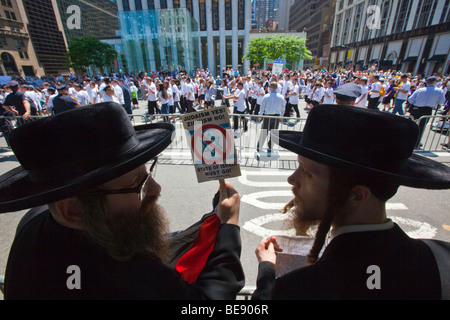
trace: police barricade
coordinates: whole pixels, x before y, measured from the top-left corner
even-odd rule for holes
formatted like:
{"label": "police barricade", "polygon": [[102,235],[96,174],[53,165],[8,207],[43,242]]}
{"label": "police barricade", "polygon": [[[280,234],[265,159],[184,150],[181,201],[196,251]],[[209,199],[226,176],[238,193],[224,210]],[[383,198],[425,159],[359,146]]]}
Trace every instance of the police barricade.
{"label": "police barricade", "polygon": [[422,135],[419,139],[419,143],[416,151],[430,152],[443,151],[445,147],[446,151],[450,151],[449,145],[450,125],[450,115],[432,115],[428,116],[423,116],[419,118],[416,122],[419,126],[424,128]]}

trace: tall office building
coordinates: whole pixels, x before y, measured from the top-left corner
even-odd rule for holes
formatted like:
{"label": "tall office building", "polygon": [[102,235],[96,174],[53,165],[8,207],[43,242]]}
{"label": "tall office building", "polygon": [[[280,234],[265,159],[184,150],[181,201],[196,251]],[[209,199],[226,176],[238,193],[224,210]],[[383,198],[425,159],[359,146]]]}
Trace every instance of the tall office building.
{"label": "tall office building", "polygon": [[56,0],[42,0],[38,1],[32,0],[23,0],[19,2],[23,8],[25,24],[27,28],[36,56],[46,75],[56,75],[69,72],[69,63],[68,59],[65,55],[66,49],[66,44],[63,32],[62,22],[56,9]]}
{"label": "tall office building", "polygon": [[56,0],[59,14],[64,22],[63,25],[65,36],[69,46],[72,38],[93,37],[100,39],[116,38],[116,31],[119,30],[119,26],[117,16],[117,5],[115,0]]}
{"label": "tall office building", "polygon": [[340,67],[352,67],[359,70],[368,65],[377,64],[378,68],[384,70],[391,69],[414,74],[421,73],[430,74],[434,73],[445,74],[450,73],[450,1],[444,0],[339,0],[336,6],[330,58],[331,68]]}
{"label": "tall office building", "polygon": [[0,5],[0,75],[5,76],[27,77],[42,76],[44,72],[43,68],[39,66],[32,43],[26,27],[27,22],[21,1],[11,0],[1,0]]}
{"label": "tall office building", "polygon": [[251,0],[117,0],[119,23],[125,58],[126,56],[129,71],[153,71],[184,67],[188,72],[197,68],[204,69],[208,68],[212,74],[217,75],[225,68],[238,69],[242,72],[248,68],[249,62],[243,63],[242,58],[248,42],[251,19]]}
{"label": "tall office building", "polygon": [[330,44],[336,0],[310,1],[312,0],[295,0],[290,8],[289,23],[289,29],[299,32],[306,32],[307,36],[306,46],[311,52],[313,59],[311,60],[304,61],[304,68],[313,68],[326,67],[328,64],[328,58],[330,50]]}

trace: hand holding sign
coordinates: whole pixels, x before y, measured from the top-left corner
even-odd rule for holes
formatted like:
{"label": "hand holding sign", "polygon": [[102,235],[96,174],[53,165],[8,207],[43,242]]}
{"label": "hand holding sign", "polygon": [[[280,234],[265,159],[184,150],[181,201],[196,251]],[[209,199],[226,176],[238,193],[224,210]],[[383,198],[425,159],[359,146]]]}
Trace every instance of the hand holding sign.
{"label": "hand holding sign", "polygon": [[217,215],[223,224],[224,223],[233,224],[238,225],[240,206],[240,195],[233,186],[229,183],[223,180],[219,180],[220,185],[219,188],[220,195],[219,202],[217,208]]}

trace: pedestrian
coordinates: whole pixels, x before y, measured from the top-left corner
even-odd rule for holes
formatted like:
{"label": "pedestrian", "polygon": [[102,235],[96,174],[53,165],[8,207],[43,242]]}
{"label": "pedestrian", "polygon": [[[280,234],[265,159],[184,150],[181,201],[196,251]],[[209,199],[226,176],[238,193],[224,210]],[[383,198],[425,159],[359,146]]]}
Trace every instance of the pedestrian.
{"label": "pedestrian", "polygon": [[138,89],[134,81],[130,81],[129,84],[129,88],[131,92],[132,97],[132,101],[133,109],[137,109],[139,108],[138,95]]}
{"label": "pedestrian", "polygon": [[170,80],[172,92],[173,94],[174,107],[174,111],[175,113],[177,109],[180,114],[184,114],[185,113],[181,105],[180,104],[180,91],[176,83],[175,79],[171,79],[173,80]]}
{"label": "pedestrian", "polygon": [[290,88],[286,94],[288,98],[287,100],[286,98],[286,107],[284,115],[284,117],[291,117],[291,112],[293,108],[294,110],[297,118],[300,118],[300,113],[298,108],[300,91],[300,85],[299,87],[298,82],[295,78],[293,82],[289,81],[288,87]]}
{"label": "pedestrian", "polygon": [[377,110],[379,110],[377,106],[379,102],[381,89],[381,84],[379,81],[379,75],[373,75],[373,76],[369,78],[370,84],[371,84],[371,88],[368,92],[369,96],[368,97],[368,109]]}
{"label": "pedestrian", "polygon": [[382,111],[390,111],[391,107],[391,101],[394,100],[394,96],[396,93],[395,89],[394,91],[395,85],[395,80],[390,78],[389,83],[385,92],[385,94],[382,98],[382,103],[381,103],[383,107]]}
{"label": "pedestrian", "polygon": [[75,87],[77,91],[76,100],[80,105],[81,106],[85,106],[91,103],[89,99],[89,96],[86,90],[84,90],[83,86],[80,84],[75,85]]}
{"label": "pedestrian", "polygon": [[185,95],[187,107],[187,112],[189,113],[197,111],[194,108],[194,102],[196,99],[197,92],[196,89],[195,85],[192,83],[190,78],[188,77],[186,77],[185,82],[186,80],[185,89]]}
{"label": "pedestrian", "polygon": [[[394,196],[400,186],[427,189],[450,189],[450,167],[412,153],[419,134],[419,128],[413,121],[387,113],[341,105],[322,105],[314,108],[309,114],[303,132],[284,131],[278,134],[280,146],[297,154],[298,167],[287,180],[293,187],[294,198],[289,204],[295,228],[301,232],[308,230],[316,230],[314,242],[306,257],[308,264],[275,279],[278,252],[283,249],[275,236],[263,239],[255,250],[259,262],[257,288],[253,294],[253,299],[287,299],[292,300],[353,299],[389,300],[448,299],[450,290],[444,286],[448,284],[450,243],[436,240],[411,239],[399,226],[387,216],[386,202]],[[330,231],[330,240],[326,237]],[[328,133],[324,135],[324,127]]]}
{"label": "pedestrian", "polygon": [[[159,101],[161,105],[161,114],[164,115],[168,115],[170,110],[169,100],[172,93],[171,91],[169,92],[164,84],[165,83],[159,83],[158,88],[158,92],[157,96]],[[163,118],[164,123],[165,122],[169,122],[169,117],[165,116]]]}
{"label": "pedestrian", "polygon": [[[118,85],[119,85],[122,92],[123,98],[123,103],[122,105],[127,113],[127,114],[132,115],[132,93],[130,88],[129,85],[125,84],[123,79],[121,77],[118,81]],[[132,119],[132,117],[129,118]]]}
{"label": "pedestrian", "polygon": [[[134,128],[121,105],[109,102],[84,107],[35,121],[12,132],[11,146],[20,163],[19,167],[1,177],[0,198],[0,212],[9,212],[34,207],[21,220],[10,251],[6,268],[4,294],[5,300],[67,300],[135,300],[234,299],[244,283],[244,276],[240,259],[241,242],[238,225],[240,196],[231,184],[220,181],[214,210],[199,221],[202,228],[205,221],[214,226],[207,235],[215,235],[212,242],[194,234],[195,225],[175,235],[169,235],[166,214],[157,200],[163,190],[154,179],[157,157],[171,142],[174,129],[173,125],[163,123],[142,125]],[[173,252],[177,242],[190,248],[198,238],[197,247],[178,258]],[[183,266],[172,266],[172,257]],[[41,137],[44,133],[47,143],[42,145]],[[200,259],[187,264],[192,257]],[[191,240],[186,239],[189,234],[193,235]],[[151,166],[148,172],[146,162]]]}
{"label": "pedestrian", "polygon": [[323,104],[333,104],[334,102],[334,95],[332,86],[333,82],[331,81],[327,81],[326,84],[326,88],[324,89]]}
{"label": "pedestrian", "polygon": [[361,89],[361,96],[357,98],[357,99],[355,102],[355,106],[363,108],[365,108],[367,107],[368,95],[368,88],[367,84],[368,80],[367,77],[363,77],[365,76],[358,78],[356,82],[360,87]]}
{"label": "pedestrian", "polygon": [[207,109],[211,108],[215,106],[215,96],[217,91],[216,90],[213,85],[213,80],[208,79],[207,81],[206,79],[205,96],[204,101],[205,109]]}
{"label": "pedestrian", "polygon": [[153,80],[153,78],[147,77],[145,82],[146,88],[146,93],[148,110],[147,111],[149,115],[153,115],[156,113],[160,113],[160,111],[157,105],[157,89],[155,84]]}
{"label": "pedestrian", "polygon": [[53,103],[53,114],[55,114],[74,109],[80,107],[80,104],[74,99],[69,95],[67,85],[63,84],[58,87],[57,88],[58,94],[55,98],[54,96],[52,103]]}
{"label": "pedestrian", "polygon": [[[277,92],[278,88],[278,82],[271,82],[269,86],[270,92],[263,97],[260,108],[259,115],[269,116],[268,117],[264,117],[259,138],[257,145],[257,153],[260,153],[260,149],[264,144],[268,136],[267,156],[270,157],[272,152],[272,142],[271,131],[278,129],[280,120],[272,117],[280,117],[284,115],[285,110],[286,106],[286,102],[283,96]],[[259,118],[258,121],[262,121]]]}
{"label": "pedestrian", "polygon": [[233,95],[224,96],[227,99],[233,99],[234,110],[233,113],[234,114],[233,119],[233,125],[234,137],[237,138],[237,131],[239,127],[239,122],[242,121],[243,123],[243,128],[244,132],[248,132],[248,119],[243,116],[237,116],[240,115],[244,115],[246,110],[245,99],[246,93],[244,89],[244,85],[242,81],[237,82],[237,88]]}
{"label": "pedestrian", "polygon": [[19,126],[23,124],[31,118],[29,117],[37,115],[37,109],[33,107],[31,101],[27,99],[24,93],[20,91],[19,83],[13,79],[6,84],[11,90],[11,91],[5,99],[3,103],[3,107],[10,112],[15,116],[21,116],[21,118],[17,119],[17,125]]}
{"label": "pedestrian", "polygon": [[400,115],[404,115],[403,104],[408,98],[409,92],[411,87],[411,83],[408,80],[407,74],[403,74],[400,79],[401,81],[400,86],[392,88],[396,91],[396,95],[395,102],[393,112],[394,114],[399,113]]}
{"label": "pedestrian", "polygon": [[[445,103],[445,98],[443,90],[435,87],[437,79],[436,77],[428,77],[426,80],[426,87],[419,88],[410,96],[409,96],[408,100],[411,105],[409,111],[414,120],[419,121],[419,136],[417,141],[416,148],[420,148],[422,145],[421,141],[425,127],[429,120],[432,114],[432,110]],[[421,120],[419,120],[421,117],[425,117]]]}
{"label": "pedestrian", "polygon": [[115,91],[112,85],[106,85],[103,90],[104,94],[103,97],[103,102],[114,102],[120,104],[118,99],[115,95]]}

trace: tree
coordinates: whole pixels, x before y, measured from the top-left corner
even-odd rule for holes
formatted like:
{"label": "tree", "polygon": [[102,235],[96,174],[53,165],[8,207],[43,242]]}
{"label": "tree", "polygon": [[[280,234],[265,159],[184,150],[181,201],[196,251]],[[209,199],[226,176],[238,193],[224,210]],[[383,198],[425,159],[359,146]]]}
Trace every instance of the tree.
{"label": "tree", "polygon": [[66,54],[69,58],[71,67],[78,71],[83,71],[89,67],[95,66],[100,68],[111,65],[118,56],[117,51],[112,46],[93,37],[85,37],[83,38],[73,38],[68,48],[68,52]]}
{"label": "tree", "polygon": [[306,46],[306,38],[300,38],[294,35],[278,35],[276,36],[270,36],[262,38],[254,38],[249,41],[248,50],[242,59],[247,59],[256,63],[263,64],[265,59],[272,60],[285,57],[289,61],[292,63],[301,60],[308,60],[312,59],[311,53]]}

